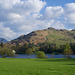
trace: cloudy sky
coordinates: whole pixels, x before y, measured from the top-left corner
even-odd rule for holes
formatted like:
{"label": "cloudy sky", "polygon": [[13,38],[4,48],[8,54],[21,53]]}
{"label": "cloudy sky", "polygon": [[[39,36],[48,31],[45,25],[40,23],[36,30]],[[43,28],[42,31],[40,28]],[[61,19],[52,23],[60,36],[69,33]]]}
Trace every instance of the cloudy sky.
{"label": "cloudy sky", "polygon": [[41,29],[45,29],[49,27],[53,27],[57,29],[75,29],[75,0],[0,0],[0,37],[6,38],[7,40],[11,40],[20,36],[20,35],[27,34],[30,32]]}

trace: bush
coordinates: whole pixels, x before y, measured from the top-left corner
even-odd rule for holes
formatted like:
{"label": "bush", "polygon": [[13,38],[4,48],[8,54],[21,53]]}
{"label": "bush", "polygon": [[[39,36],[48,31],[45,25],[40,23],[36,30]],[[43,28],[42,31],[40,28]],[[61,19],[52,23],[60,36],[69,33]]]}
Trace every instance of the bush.
{"label": "bush", "polygon": [[14,57],[15,55],[15,54],[12,49],[8,49],[10,48],[2,47],[4,48],[0,48],[0,54],[2,57],[3,58],[10,56],[10,57]]}
{"label": "bush", "polygon": [[44,52],[43,51],[39,51],[36,53],[36,57],[39,58],[45,58],[46,57]]}

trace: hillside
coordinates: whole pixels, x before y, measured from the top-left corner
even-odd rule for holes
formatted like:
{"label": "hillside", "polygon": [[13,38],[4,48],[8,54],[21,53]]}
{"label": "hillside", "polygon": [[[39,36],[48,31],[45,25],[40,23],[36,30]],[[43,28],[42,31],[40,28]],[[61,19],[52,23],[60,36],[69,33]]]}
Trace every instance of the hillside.
{"label": "hillside", "polygon": [[34,43],[35,45],[39,43],[49,42],[50,43],[56,43],[57,45],[61,44],[65,44],[66,42],[70,42],[74,43],[75,41],[75,30],[71,30],[71,31],[63,29],[57,30],[59,29],[49,28],[47,29],[34,31],[26,35],[23,35],[14,40],[10,41],[9,44],[14,45],[16,44],[23,45],[26,43],[28,44],[29,43]]}
{"label": "hillside", "polygon": [[2,38],[0,38],[0,42],[3,41],[3,43],[7,43],[8,41],[6,39]]}

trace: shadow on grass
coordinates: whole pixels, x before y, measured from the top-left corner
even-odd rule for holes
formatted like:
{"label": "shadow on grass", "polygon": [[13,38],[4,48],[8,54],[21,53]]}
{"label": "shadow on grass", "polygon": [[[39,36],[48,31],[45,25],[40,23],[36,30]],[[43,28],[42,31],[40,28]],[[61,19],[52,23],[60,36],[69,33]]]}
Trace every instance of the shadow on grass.
{"label": "shadow on grass", "polygon": [[66,64],[69,65],[75,65],[75,64]]}
{"label": "shadow on grass", "polygon": [[70,61],[74,61],[75,63],[75,58],[70,59],[66,58],[58,58],[60,59],[56,58],[54,59],[37,59],[34,61],[39,61],[44,62],[42,61],[47,62],[61,62]]}

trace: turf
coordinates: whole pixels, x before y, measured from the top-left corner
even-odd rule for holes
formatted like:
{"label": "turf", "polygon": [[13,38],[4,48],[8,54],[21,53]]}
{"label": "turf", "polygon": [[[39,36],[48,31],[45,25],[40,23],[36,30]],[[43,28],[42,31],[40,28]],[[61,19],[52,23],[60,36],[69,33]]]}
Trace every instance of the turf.
{"label": "turf", "polygon": [[75,59],[24,59],[10,58],[3,58],[5,59],[1,58],[0,59],[0,75],[75,75]]}

